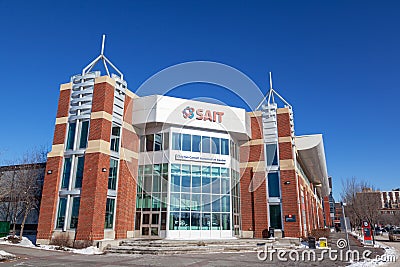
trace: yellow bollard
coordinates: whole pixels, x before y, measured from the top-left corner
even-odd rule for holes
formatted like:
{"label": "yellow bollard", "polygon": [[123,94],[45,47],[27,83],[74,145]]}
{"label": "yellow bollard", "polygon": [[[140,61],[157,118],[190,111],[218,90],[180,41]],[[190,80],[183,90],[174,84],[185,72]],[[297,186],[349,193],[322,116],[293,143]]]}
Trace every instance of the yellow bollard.
{"label": "yellow bollard", "polygon": [[319,238],[319,244],[320,248],[326,248],[327,246],[327,238],[323,237]]}

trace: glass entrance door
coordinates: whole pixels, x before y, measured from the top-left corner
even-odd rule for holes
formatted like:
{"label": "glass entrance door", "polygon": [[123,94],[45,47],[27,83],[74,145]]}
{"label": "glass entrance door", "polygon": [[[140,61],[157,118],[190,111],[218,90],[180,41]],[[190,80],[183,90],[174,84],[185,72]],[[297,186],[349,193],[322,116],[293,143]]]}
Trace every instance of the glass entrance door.
{"label": "glass entrance door", "polygon": [[144,212],[142,214],[141,232],[141,236],[144,237],[159,237],[160,231],[160,213]]}

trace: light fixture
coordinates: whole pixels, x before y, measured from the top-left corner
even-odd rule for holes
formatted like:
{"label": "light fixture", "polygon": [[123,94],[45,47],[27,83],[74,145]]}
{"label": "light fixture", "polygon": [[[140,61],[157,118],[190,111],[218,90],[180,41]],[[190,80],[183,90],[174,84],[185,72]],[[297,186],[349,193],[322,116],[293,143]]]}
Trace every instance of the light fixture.
{"label": "light fixture", "polygon": [[290,181],[285,181],[284,183],[285,185],[289,185],[290,183]]}
{"label": "light fixture", "polygon": [[107,168],[102,168],[102,172],[106,172],[107,170]]}
{"label": "light fixture", "polygon": [[50,174],[52,174],[52,170],[48,170],[47,172],[48,176]]}

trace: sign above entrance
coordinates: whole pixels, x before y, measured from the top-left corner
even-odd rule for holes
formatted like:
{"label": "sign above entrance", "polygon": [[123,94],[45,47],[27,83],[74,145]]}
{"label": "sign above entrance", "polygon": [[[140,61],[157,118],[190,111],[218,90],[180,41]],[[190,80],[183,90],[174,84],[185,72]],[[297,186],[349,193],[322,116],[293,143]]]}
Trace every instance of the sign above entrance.
{"label": "sign above entrance", "polygon": [[226,159],[220,158],[209,157],[203,156],[193,156],[189,155],[175,154],[175,160],[191,161],[202,162],[211,163],[224,164],[226,163]]}
{"label": "sign above entrance", "polygon": [[195,110],[193,107],[187,106],[182,112],[184,118],[187,119],[193,119],[196,113],[196,119],[199,120],[215,122],[222,123],[222,118],[224,114],[224,112],[219,111],[215,111],[200,109]]}

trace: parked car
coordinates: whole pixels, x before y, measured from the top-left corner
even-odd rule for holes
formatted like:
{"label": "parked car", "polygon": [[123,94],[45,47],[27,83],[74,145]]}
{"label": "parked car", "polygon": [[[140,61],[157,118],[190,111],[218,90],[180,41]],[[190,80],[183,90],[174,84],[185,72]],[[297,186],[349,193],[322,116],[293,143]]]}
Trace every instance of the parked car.
{"label": "parked car", "polygon": [[389,241],[395,241],[400,240],[400,230],[398,227],[397,229],[393,229],[389,231]]}

